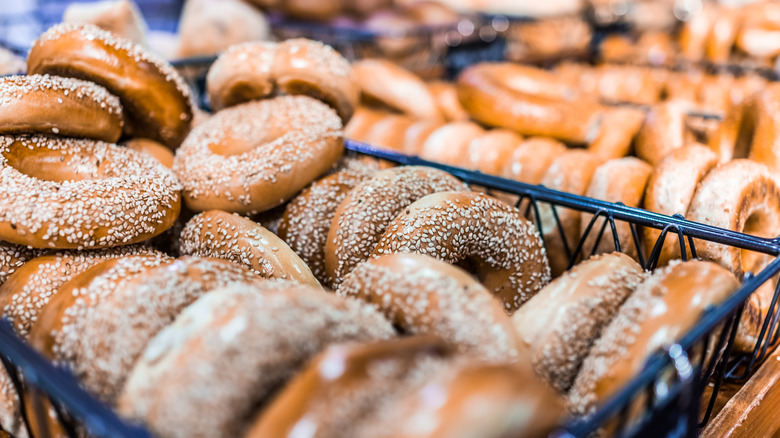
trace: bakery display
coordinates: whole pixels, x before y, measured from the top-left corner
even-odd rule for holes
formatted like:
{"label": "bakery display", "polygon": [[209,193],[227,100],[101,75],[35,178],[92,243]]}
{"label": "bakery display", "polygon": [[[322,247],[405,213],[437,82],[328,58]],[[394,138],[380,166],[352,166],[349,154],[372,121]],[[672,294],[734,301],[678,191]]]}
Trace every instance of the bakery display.
{"label": "bakery display", "polygon": [[[475,8],[424,1],[226,2],[224,9],[189,0],[181,23],[182,50],[216,55],[202,81],[185,61],[174,67],[131,39],[141,34],[132,4],[107,3],[70,13],[72,23],[56,24],[31,45],[25,75],[0,77],[0,308],[12,331],[44,359],[67,370],[82,389],[87,408],[73,409],[33,378],[18,378],[13,354],[0,372],[0,428],[19,436],[101,435],[88,406],[106,406],[120,424],[137,423],[155,436],[486,437],[625,432],[684,390],[693,399],[724,396],[720,381],[741,369],[749,376],[777,340],[774,272],[780,226],[775,123],[775,82],[760,71],[721,70],[704,64],[677,65],[672,38],[703,39],[707,56],[728,63],[734,43],[758,53],[754,11],[773,12],[761,3],[727,18],[720,5],[705,39],[694,18],[675,29],[659,5],[632,2],[616,21],[634,20],[642,43],[608,35],[598,58],[582,58],[600,2],[539,4],[536,19],[519,28],[510,7],[482,5],[509,50],[501,62],[472,61],[454,76],[432,78],[408,66],[409,56],[435,49],[413,37],[420,28],[442,38],[437,44],[457,44],[451,26],[489,41],[488,32],[462,17]],[[267,42],[269,32],[298,21],[330,30],[368,31],[379,52],[355,55],[303,37]],[[686,419],[695,410],[681,407],[667,415]],[[665,61],[642,63],[645,50]],[[243,12],[234,29],[219,29]],[[621,407],[608,405],[620,393]]]}

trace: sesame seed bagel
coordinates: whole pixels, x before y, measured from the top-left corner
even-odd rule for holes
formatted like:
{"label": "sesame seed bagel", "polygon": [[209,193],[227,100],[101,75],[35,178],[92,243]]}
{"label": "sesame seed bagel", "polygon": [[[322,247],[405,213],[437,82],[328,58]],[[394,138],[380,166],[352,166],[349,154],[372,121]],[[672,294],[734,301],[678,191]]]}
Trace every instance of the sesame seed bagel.
{"label": "sesame seed bagel", "polygon": [[[646,185],[652,171],[652,166],[634,157],[627,157],[607,161],[599,166],[594,172],[585,195],[589,197],[615,203],[620,202],[627,206],[636,207],[641,205]],[[608,253],[616,249],[614,243],[612,231],[608,223],[604,229],[604,233],[600,240],[598,239],[601,228],[606,219],[602,214],[595,222],[582,247],[582,253],[587,257],[593,254]],[[622,252],[636,259],[638,255],[637,246],[639,242],[634,242],[633,236],[629,223],[616,220],[615,225]],[[589,213],[581,213],[580,227],[583,235],[594,215]]]}
{"label": "sesame seed bagel", "polygon": [[537,229],[514,208],[490,196],[473,192],[442,192],[425,196],[407,207],[386,228],[373,253],[373,257],[396,253],[416,253],[429,255],[452,264],[466,266],[486,288],[499,298],[508,313],[512,313],[533,296],[550,281],[550,271],[545,249]]}
{"label": "sesame seed bagel", "polygon": [[38,257],[28,261],[13,273],[0,287],[0,308],[3,312],[3,316],[8,318],[19,335],[24,338],[28,337],[31,328],[42,310],[63,284],[84,271],[105,260],[134,255],[152,255],[165,256],[151,248],[138,245],[134,245],[103,250],[77,251],[62,251]]}
{"label": "sesame seed bagel", "polygon": [[178,150],[174,162],[174,170],[184,186],[183,195],[188,207],[195,211],[215,209],[244,213],[265,211],[281,204],[327,170],[337,161],[343,150],[342,125],[336,113],[325,104],[305,96],[280,96],[273,99],[244,103],[221,111],[194,129]]}
{"label": "sesame seed bagel", "polygon": [[159,141],[174,150],[188,133],[193,117],[193,109],[191,92],[181,75],[165,61],[138,45],[92,25],[78,24],[60,24],[48,29],[34,44],[27,58],[27,70],[29,74],[50,74],[87,80],[103,86],[120,99],[125,112],[124,132],[131,137],[148,138]]}
{"label": "sesame seed bagel", "polygon": [[321,284],[330,287],[331,283],[325,268],[325,247],[329,230],[337,209],[349,192],[358,184],[372,177],[375,172],[367,168],[347,168],[314,182],[288,203],[278,230],[278,234],[290,247],[309,267]]}
{"label": "sesame seed bagel", "polygon": [[607,400],[639,373],[649,355],[679,338],[695,324],[708,306],[718,304],[739,286],[738,280],[728,271],[715,263],[693,260],[686,262],[673,261],[666,267],[656,271],[640,285],[626,301],[592,347],[579,372],[569,393],[569,407],[572,414],[580,416],[592,414],[598,406]]}
{"label": "sesame seed bagel", "polygon": [[[383,406],[393,404],[404,389],[422,385],[444,367],[451,354],[444,343],[432,336],[417,336],[406,338],[368,343],[354,343],[331,345],[318,355],[281,391],[268,408],[261,412],[245,436],[249,438],[278,437],[294,436],[299,424],[311,424],[318,438],[361,437],[356,432],[358,423],[369,422],[384,414]],[[340,367],[338,373],[330,372],[336,366]]]}
{"label": "sesame seed bagel", "polygon": [[148,343],[158,332],[171,323],[185,307],[207,292],[234,283],[249,285],[263,281],[245,268],[223,260],[194,257],[183,257],[176,260],[164,259],[159,261],[128,258],[107,260],[80,274],[64,285],[43,311],[30,336],[31,344],[56,363],[66,364],[89,390],[108,403],[113,404],[134,364]]}
{"label": "sesame seed bagel", "polygon": [[250,42],[232,46],[220,55],[211,67],[207,76],[207,91],[211,106],[215,111],[252,100],[266,98],[275,94],[306,95],[322,101],[333,107],[345,123],[352,117],[358,102],[358,90],[350,63],[331,47],[316,41],[300,38],[287,40],[280,43],[262,42]]}
{"label": "sesame seed bagel", "polygon": [[583,361],[603,329],[612,319],[622,304],[644,278],[641,267],[632,258],[618,252],[595,256],[577,265],[549,284],[511,316],[512,323],[524,347],[528,349],[535,373],[559,392],[565,393],[572,384]]}
{"label": "sesame seed bagel", "polygon": [[183,255],[192,255],[226,260],[243,266],[263,278],[287,279],[314,287],[321,287],[309,268],[290,248],[284,241],[259,224],[241,216],[218,210],[211,210],[194,216],[183,229],[180,239],[180,250]]}
{"label": "sesame seed bagel", "polygon": [[[775,174],[767,166],[745,159],[737,159],[713,168],[700,182],[688,209],[688,219],[726,229],[766,237],[775,237],[780,235],[780,188]],[[713,261],[731,270],[737,277],[742,278],[747,271],[754,271],[757,267],[755,261],[763,257],[759,254],[741,250],[737,248],[697,239],[695,243],[698,255],[704,259]]]}
{"label": "sesame seed bagel", "polygon": [[434,192],[460,190],[467,190],[466,186],[450,174],[433,168],[418,166],[405,166],[378,172],[374,177],[359,184],[347,194],[337,209],[330,227],[325,248],[325,263],[326,271],[334,286],[340,284],[344,277],[360,263],[368,259],[390,222],[406,207],[424,196]]}
{"label": "sesame seed bagel", "polygon": [[[581,215],[579,211],[567,208],[555,207],[555,212],[549,203],[537,203],[544,240],[553,278],[558,276],[568,269],[570,260],[566,253],[562,236],[555,218],[556,213],[562,229],[570,252],[574,252],[579,241],[580,233]],[[583,196],[587,190],[594,172],[602,162],[601,158],[588,151],[573,149],[563,153],[552,162],[540,182],[544,186],[551,189]]]}
{"label": "sesame seed bagel", "polygon": [[391,61],[383,59],[364,59],[353,63],[354,77],[364,98],[374,102],[379,102],[385,106],[416,118],[443,121],[444,117],[439,108],[433,94],[419,77]]}
{"label": "sesame seed bagel", "polygon": [[[73,299],[73,290],[68,283],[84,281],[88,282],[106,272],[111,271],[110,278],[106,277],[105,281],[115,284],[123,278],[134,275],[155,266],[159,265],[168,259],[164,256],[154,255],[137,255],[108,260],[96,265],[73,278],[67,283],[61,287],[62,294],[55,294],[44,308],[38,320],[34,323],[30,332],[30,344],[49,358],[53,357],[54,340],[50,335],[61,330],[63,324],[68,321],[69,316],[52,321],[51,314],[58,314],[63,311],[63,307],[68,307],[69,300]],[[43,397],[40,392],[27,391],[25,402],[27,411],[32,417],[31,422],[32,436],[45,436],[62,437],[67,436],[57,419],[49,400]],[[79,303],[83,304],[94,297],[80,297]],[[41,404],[46,408],[41,411],[36,411],[34,405]],[[46,412],[42,419],[38,416],[40,412]],[[62,361],[59,365],[70,365]],[[47,428],[50,433],[43,433]],[[65,294],[72,295],[65,298]],[[121,268],[110,269],[117,266]]]}
{"label": "sesame seed bagel", "polygon": [[129,376],[118,403],[120,413],[143,422],[157,435],[168,437],[191,437],[240,436],[256,407],[261,405],[310,358],[332,343],[386,339],[394,335],[391,325],[370,306],[356,300],[345,300],[316,289],[287,282],[268,281],[257,286],[233,285],[205,294],[182,312],[173,324],[162,330],[148,345]]}
{"label": "sesame seed bagel", "polygon": [[524,135],[550,137],[573,143],[588,143],[595,139],[602,128],[601,119],[604,107],[595,102],[564,90],[559,95],[533,94],[527,85],[527,69],[510,63],[482,63],[467,68],[460,75],[457,82],[459,98],[463,106],[473,118],[487,125],[512,129]]}
{"label": "sesame seed bagel", "polygon": [[460,351],[491,362],[516,361],[519,357],[519,343],[510,320],[499,301],[475,279],[460,269],[434,258],[418,254],[390,254],[369,260],[357,266],[344,280],[337,292],[340,296],[362,299],[376,306],[398,328],[408,334],[431,334],[439,337]]}
{"label": "sesame seed bagel", "polygon": [[[780,188],[776,174],[765,165],[746,159],[736,159],[712,169],[699,183],[688,210],[688,219],[722,228],[768,238],[773,238],[780,234]],[[698,257],[713,261],[730,270],[739,278],[743,278],[746,272],[760,272],[771,260],[770,256],[697,239],[695,243]],[[767,284],[758,289],[749,299],[743,313],[735,342],[736,348],[743,351],[752,351],[770,307],[774,294],[774,288]]]}
{"label": "sesame seed bagel", "polygon": [[0,78],[0,134],[55,134],[69,137],[86,138],[111,142],[117,141],[121,135],[124,122],[122,107],[118,98],[99,85],[89,82],[76,79],[34,74],[27,76],[8,76]]}
{"label": "sesame seed bagel", "polygon": [[154,237],[172,226],[180,210],[180,185],[173,173],[152,158],[116,145],[90,140],[63,139],[39,136],[0,136],[0,184],[3,188],[3,194],[0,198],[0,240],[38,248],[55,248],[68,249],[101,248],[132,244]]}
{"label": "sesame seed bagel", "polygon": [[28,261],[42,254],[44,251],[23,246],[16,245],[0,241],[0,285],[1,287],[11,275]]}
{"label": "sesame seed bagel", "polygon": [[[690,145],[682,147],[671,152],[656,165],[649,179],[645,193],[644,208],[650,211],[671,216],[675,214],[686,215],[698,185],[708,172],[718,164],[718,158],[716,154],[706,147],[701,145]],[[670,229],[665,238],[664,244],[658,257],[658,266],[662,266],[674,259],[681,258],[681,254],[678,235],[675,229]],[[646,251],[649,255],[662,231],[647,227],[644,231],[645,245]]]}

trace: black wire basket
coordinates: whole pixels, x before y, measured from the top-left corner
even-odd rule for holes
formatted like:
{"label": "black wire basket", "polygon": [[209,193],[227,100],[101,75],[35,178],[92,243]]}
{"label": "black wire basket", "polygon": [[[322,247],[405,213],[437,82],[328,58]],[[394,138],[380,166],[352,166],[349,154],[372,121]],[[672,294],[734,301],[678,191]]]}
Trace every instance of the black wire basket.
{"label": "black wire basket", "polygon": [[[697,324],[680,339],[650,357],[641,372],[619,392],[588,418],[571,420],[553,434],[557,437],[585,437],[607,424],[614,436],[693,436],[709,420],[720,386],[726,379],[745,380],[779,341],[777,301],[777,289],[752,354],[740,354],[733,351],[733,344],[742,311],[750,295],[780,272],[780,257],[756,274],[747,274],[740,288],[719,305],[709,308]],[[649,270],[656,266],[662,244],[669,234],[677,235],[684,259],[688,253],[696,257],[695,238],[775,256],[780,255],[780,240],[757,237],[689,221],[678,215],[670,217],[623,205],[606,202],[431,162],[347,140],[345,146],[347,154],[365,155],[402,165],[425,165],[445,170],[474,187],[488,192],[515,195],[517,207],[527,216],[539,218],[540,204],[549,205],[571,266],[581,257],[587,257],[583,250],[585,239],[592,234],[598,239],[610,239],[619,252],[635,246],[641,266]],[[81,389],[75,377],[67,370],[55,367],[17,337],[9,323],[5,320],[0,323],[0,357],[19,394],[41,393],[51,401],[63,429],[72,437],[78,436],[77,430],[84,428],[94,437],[147,437],[151,434],[139,426],[126,423],[108,407]],[[559,217],[563,208],[593,215],[579,242],[567,242]],[[643,257],[643,241],[640,237],[641,226],[662,230],[648,257]],[[22,400],[24,422],[34,417],[27,410],[44,410],[42,403],[26,403]],[[632,232],[630,241],[619,241],[617,223],[629,224]],[[714,387],[708,399],[702,398],[709,383]],[[542,220],[537,218],[536,225],[544,232]],[[709,347],[712,354],[702,354]],[[36,420],[47,417],[35,414]]]}

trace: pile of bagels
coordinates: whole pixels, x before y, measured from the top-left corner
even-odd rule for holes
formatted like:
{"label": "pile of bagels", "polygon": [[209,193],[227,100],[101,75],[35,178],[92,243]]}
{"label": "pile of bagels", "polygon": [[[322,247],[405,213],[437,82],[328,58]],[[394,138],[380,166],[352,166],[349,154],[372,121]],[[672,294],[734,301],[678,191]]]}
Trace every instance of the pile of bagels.
{"label": "pile of bagels", "polygon": [[[681,261],[671,254],[655,272],[645,272],[635,260],[638,248],[617,253],[607,246],[587,250],[596,254],[568,270],[554,242],[514,207],[499,199],[474,190],[446,172],[423,166],[389,167],[385,162],[343,154],[344,125],[355,123],[366,62],[353,67],[330,47],[304,39],[235,45],[220,55],[209,71],[206,90],[214,114],[196,123],[191,93],[175,70],[139,46],[93,26],[68,24],[52,27],[35,42],[27,61],[28,76],[0,77],[0,309],[18,334],[51,361],[69,369],[89,393],[159,437],[276,436],[359,437],[468,437],[547,436],[568,418],[589,415],[640,371],[646,358],[689,330],[709,306],[718,304],[737,288],[744,264],[721,266],[735,254],[697,246],[709,261]],[[641,200],[651,167],[634,158],[592,160],[563,151],[574,171],[559,171],[596,197],[628,203],[616,183]],[[66,436],[53,407],[39,392],[14,387],[7,373],[0,373],[0,427],[16,436]],[[714,199],[701,199],[702,209],[728,202],[734,183],[719,176]],[[565,226],[578,228],[590,219],[572,211]],[[712,169],[690,202],[693,209],[703,186],[726,165]],[[496,133],[495,141],[517,135],[506,128]],[[549,148],[552,140],[540,140],[534,151]],[[439,110],[436,102],[409,110]],[[749,202],[745,220],[758,211]],[[553,212],[540,209],[542,224]],[[760,222],[774,219],[763,209]]]}

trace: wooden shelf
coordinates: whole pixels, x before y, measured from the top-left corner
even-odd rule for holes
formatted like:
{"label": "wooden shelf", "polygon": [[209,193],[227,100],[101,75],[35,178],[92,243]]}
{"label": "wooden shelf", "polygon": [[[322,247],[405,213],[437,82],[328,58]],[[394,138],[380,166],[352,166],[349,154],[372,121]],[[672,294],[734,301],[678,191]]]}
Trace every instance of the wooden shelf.
{"label": "wooden shelf", "polygon": [[707,438],[775,437],[780,438],[780,349],[777,349],[759,368],[753,376],[740,388],[733,385],[727,385],[719,396],[715,408],[723,406],[702,432],[701,436]]}

